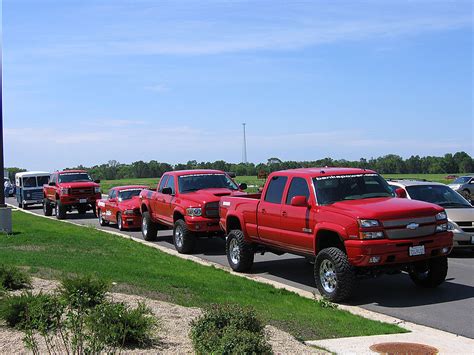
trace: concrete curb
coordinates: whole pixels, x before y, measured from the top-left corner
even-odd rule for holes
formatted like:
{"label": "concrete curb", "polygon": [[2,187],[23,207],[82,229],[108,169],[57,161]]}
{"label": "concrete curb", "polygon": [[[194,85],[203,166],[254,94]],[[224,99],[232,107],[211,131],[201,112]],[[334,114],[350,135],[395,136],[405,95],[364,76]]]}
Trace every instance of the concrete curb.
{"label": "concrete curb", "polygon": [[[339,309],[368,319],[397,325],[411,332],[410,333],[330,339],[311,341],[306,341],[306,345],[321,347],[337,354],[374,354],[369,348],[373,344],[385,342],[411,342],[421,343],[435,347],[443,354],[474,354],[474,340],[447,332],[409,322],[393,317],[361,308],[356,306],[338,305]],[[190,255],[179,254],[176,250],[169,249],[153,243],[114,231],[105,230],[83,225],[72,221],[64,220],[58,220],[54,218],[36,214],[30,211],[21,209],[8,203],[12,208],[32,215],[74,225],[85,228],[93,228],[102,232],[128,239],[156,249],[168,254],[206,266],[211,266],[239,277],[270,285],[278,289],[284,289],[309,299],[323,299],[320,295],[291,286],[256,275],[237,273],[228,267]]]}

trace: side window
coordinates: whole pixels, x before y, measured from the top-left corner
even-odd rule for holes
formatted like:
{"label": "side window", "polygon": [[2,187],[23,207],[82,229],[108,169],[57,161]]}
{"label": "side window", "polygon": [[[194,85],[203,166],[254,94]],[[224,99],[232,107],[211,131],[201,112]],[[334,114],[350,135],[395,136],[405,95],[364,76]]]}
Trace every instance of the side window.
{"label": "side window", "polygon": [[281,203],[283,192],[287,181],[287,177],[283,176],[274,176],[269,183],[266,194],[264,199],[266,202],[275,203]]}
{"label": "side window", "polygon": [[172,194],[175,194],[174,177],[175,176],[169,176],[168,181],[167,179],[166,187],[170,187],[172,190]]}
{"label": "side window", "polygon": [[109,191],[109,199],[115,198],[117,194],[115,189],[113,189]]}
{"label": "side window", "polygon": [[309,201],[310,195],[308,185],[305,179],[298,177],[294,177],[291,181],[286,200],[286,204],[291,204],[291,201],[293,197],[298,196],[305,196]]}
{"label": "side window", "polygon": [[168,178],[168,175],[163,175],[161,179],[160,178],[160,182],[158,188],[158,192],[161,192],[162,190],[165,186],[165,184]]}

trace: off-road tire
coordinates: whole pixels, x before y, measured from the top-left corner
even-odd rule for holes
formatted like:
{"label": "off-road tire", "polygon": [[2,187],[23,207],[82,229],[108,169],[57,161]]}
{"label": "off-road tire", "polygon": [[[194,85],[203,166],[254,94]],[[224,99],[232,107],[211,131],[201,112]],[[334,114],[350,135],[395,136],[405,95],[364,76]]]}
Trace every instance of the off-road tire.
{"label": "off-road tire", "polygon": [[[333,302],[340,302],[349,299],[352,294],[356,282],[356,278],[354,268],[349,262],[348,258],[345,252],[335,247],[330,247],[321,250],[316,257],[314,268],[314,276],[317,288],[322,296]],[[328,265],[332,265],[334,272],[333,276],[335,277],[333,290],[329,290],[323,286],[323,283],[321,275],[321,264]]]}
{"label": "off-road tire", "polygon": [[144,240],[149,241],[155,241],[157,238],[157,225],[151,221],[151,218],[148,211],[144,211],[142,215],[142,222],[141,229]]}
{"label": "off-road tire", "polygon": [[448,261],[447,256],[441,256],[428,260],[425,272],[418,270],[416,266],[409,272],[410,277],[414,283],[418,286],[426,288],[434,288],[438,286],[444,282],[446,278],[448,269]]}
{"label": "off-road tire", "polygon": [[464,189],[461,193],[461,194],[467,201],[471,202],[471,195],[469,190],[468,189]]}
{"label": "off-road tire", "polygon": [[255,256],[253,245],[245,241],[244,233],[240,230],[231,230],[228,234],[226,238],[226,253],[228,262],[230,266],[234,271],[241,272],[245,272],[251,269],[254,261],[254,254]]}
{"label": "off-road tire", "polygon": [[101,210],[99,209],[97,212],[99,222],[100,226],[107,226],[109,223],[109,221],[108,221],[103,218]]}
{"label": "off-road tire", "polygon": [[67,211],[65,207],[64,207],[58,200],[55,205],[55,209],[56,219],[60,220],[66,218],[66,213]]}
{"label": "off-road tire", "polygon": [[187,254],[191,253],[194,249],[196,241],[196,237],[188,228],[184,220],[180,219],[175,222],[173,230],[173,242],[177,251],[182,254]]}
{"label": "off-road tire", "polygon": [[120,212],[118,213],[117,214],[117,226],[120,231],[123,231],[124,229],[123,225],[122,216]]}
{"label": "off-road tire", "polygon": [[43,212],[45,216],[52,216],[53,209],[50,203],[47,199],[44,199],[43,202]]}

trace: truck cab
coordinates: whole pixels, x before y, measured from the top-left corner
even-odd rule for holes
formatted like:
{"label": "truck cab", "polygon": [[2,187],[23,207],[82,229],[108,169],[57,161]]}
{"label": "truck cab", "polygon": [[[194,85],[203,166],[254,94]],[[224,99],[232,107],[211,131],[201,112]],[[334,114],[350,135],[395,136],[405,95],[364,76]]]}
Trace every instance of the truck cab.
{"label": "truck cab", "polygon": [[19,207],[25,209],[29,206],[37,204],[42,204],[43,200],[43,185],[48,183],[50,176],[49,172],[35,171],[28,172],[22,172],[15,174],[16,193],[16,197]]}

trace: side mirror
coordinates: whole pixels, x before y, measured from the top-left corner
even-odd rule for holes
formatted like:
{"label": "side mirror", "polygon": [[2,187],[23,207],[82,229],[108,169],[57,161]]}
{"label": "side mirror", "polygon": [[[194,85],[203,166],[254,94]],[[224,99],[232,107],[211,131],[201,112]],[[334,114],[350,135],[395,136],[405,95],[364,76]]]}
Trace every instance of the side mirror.
{"label": "side mirror", "polygon": [[172,188],[170,187],[166,187],[162,189],[162,193],[168,195],[172,195]]}
{"label": "side mirror", "polygon": [[307,196],[294,196],[291,200],[291,204],[292,206],[303,207],[309,207],[308,201],[306,197]]}
{"label": "side mirror", "polygon": [[48,183],[49,186],[56,186],[56,183],[51,181],[51,182]]}
{"label": "side mirror", "polygon": [[407,198],[407,191],[406,193],[405,189],[401,188],[397,188],[395,191],[396,196],[399,198]]}
{"label": "side mirror", "polygon": [[246,183],[242,183],[239,185],[239,189],[242,190],[246,190],[248,187]]}
{"label": "side mirror", "polygon": [[99,184],[101,181],[99,178],[98,180],[94,180],[95,183]]}

